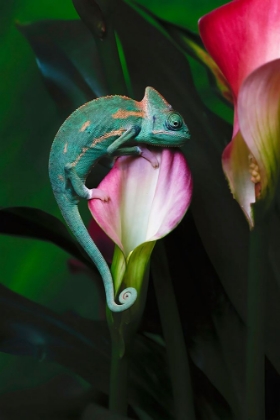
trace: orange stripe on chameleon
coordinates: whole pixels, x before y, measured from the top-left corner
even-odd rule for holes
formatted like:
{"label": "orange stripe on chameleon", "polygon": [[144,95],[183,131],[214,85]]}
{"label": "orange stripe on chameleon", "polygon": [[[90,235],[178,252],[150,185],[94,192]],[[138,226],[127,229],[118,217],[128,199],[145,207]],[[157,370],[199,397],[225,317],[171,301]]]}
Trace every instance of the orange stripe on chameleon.
{"label": "orange stripe on chameleon", "polygon": [[81,127],[79,131],[82,132],[90,125],[90,121],[86,121]]}
{"label": "orange stripe on chameleon", "polygon": [[89,147],[93,147],[97,144],[110,137],[115,136],[119,136],[125,131],[127,130],[123,129],[118,129],[120,130],[115,130],[108,133],[106,133],[102,136],[98,138],[94,139],[94,140]]}
{"label": "orange stripe on chameleon", "polygon": [[112,118],[117,119],[126,119],[128,117],[133,116],[140,117],[144,118],[144,112],[142,111],[127,111],[119,109],[116,113],[112,115]]}
{"label": "orange stripe on chameleon", "polygon": [[84,156],[87,151],[88,150],[93,147],[97,144],[100,143],[110,137],[121,135],[124,131],[127,131],[124,129],[118,129],[120,130],[115,130],[108,133],[105,133],[104,135],[93,140],[89,147],[84,147],[81,152],[76,159],[72,164],[73,167],[76,166],[80,159]]}

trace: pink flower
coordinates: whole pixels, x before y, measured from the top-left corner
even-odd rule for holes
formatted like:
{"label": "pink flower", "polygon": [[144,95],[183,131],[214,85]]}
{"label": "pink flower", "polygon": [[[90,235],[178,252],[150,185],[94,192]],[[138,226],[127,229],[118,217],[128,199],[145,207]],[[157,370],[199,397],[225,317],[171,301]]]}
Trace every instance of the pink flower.
{"label": "pink flower", "polygon": [[[139,294],[141,292],[144,275],[149,261],[152,250],[157,240],[166,235],[178,225],[189,207],[192,193],[192,181],[190,172],[183,155],[176,149],[161,149],[157,148],[153,151],[159,163],[159,167],[155,169],[148,161],[141,157],[121,157],[117,159],[112,169],[102,181],[98,188],[106,192],[111,199],[107,202],[96,199],[89,200],[89,208],[94,218],[107,235],[113,240],[116,245],[111,269],[114,281],[115,293],[125,287],[134,287]],[[137,304],[138,298],[132,308]]]}
{"label": "pink flower", "polygon": [[96,222],[95,219],[91,219],[88,229],[90,235],[99,249],[104,258],[108,263],[112,263],[113,254],[114,250],[114,245],[113,241],[109,238]]}
{"label": "pink flower", "polygon": [[224,150],[222,158],[223,169],[228,179],[232,193],[239,203],[248,220],[250,227],[254,227],[254,217],[252,204],[261,199],[265,199],[266,205],[272,201],[275,192],[279,171],[280,135],[279,112],[280,86],[280,2],[276,0],[233,0],[233,1],[211,12],[200,19],[199,26],[202,39],[206,48],[221,70],[228,82],[232,90],[234,105],[234,123],[232,140]]}

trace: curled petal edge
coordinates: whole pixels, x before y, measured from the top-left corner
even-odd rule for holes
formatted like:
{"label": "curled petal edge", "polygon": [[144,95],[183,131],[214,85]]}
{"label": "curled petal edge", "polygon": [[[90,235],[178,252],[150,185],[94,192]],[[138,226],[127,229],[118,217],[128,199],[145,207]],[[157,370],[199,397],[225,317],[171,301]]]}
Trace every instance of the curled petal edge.
{"label": "curled petal edge", "polygon": [[251,229],[254,227],[254,221],[252,205],[256,202],[255,190],[255,186],[251,179],[251,175],[249,172],[249,158],[250,152],[239,130],[227,146],[224,151],[222,157],[222,164],[224,172],[228,180],[230,189],[235,199],[236,199],[245,215]]}
{"label": "curled petal edge", "polygon": [[278,181],[280,165],[280,62],[280,58],[265,64],[254,71],[247,77],[242,85],[239,93],[237,106],[238,118],[240,130],[248,148],[254,157],[258,165],[261,179],[261,199],[265,199],[269,206],[274,196]]}

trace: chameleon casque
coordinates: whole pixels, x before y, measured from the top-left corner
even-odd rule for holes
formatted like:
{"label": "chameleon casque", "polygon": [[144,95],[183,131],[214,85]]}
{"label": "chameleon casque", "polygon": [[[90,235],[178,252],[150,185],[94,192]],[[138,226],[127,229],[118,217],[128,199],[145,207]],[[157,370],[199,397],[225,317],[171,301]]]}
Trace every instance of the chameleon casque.
{"label": "chameleon casque", "polygon": [[106,201],[110,199],[105,192],[98,189],[88,189],[85,185],[86,177],[98,160],[106,156],[134,155],[141,156],[151,162],[154,168],[158,167],[158,163],[153,153],[142,144],[165,147],[181,147],[189,137],[189,131],[180,114],[174,111],[164,98],[153,88],[147,86],[143,100],[139,102],[123,96],[112,96],[100,97],[85,104],[72,113],[61,126],[53,142],[50,154],[49,165],[49,172],[52,188],[57,202],[63,216],[70,229],[96,266],[102,277],[105,289],[107,304],[111,311],[120,312],[129,308],[135,301],[137,297],[137,290],[131,287],[124,289],[119,296],[120,305],[116,303],[113,282],[109,267],[88,232],[79,214],[78,205],[80,198],[89,199],[96,198]]}

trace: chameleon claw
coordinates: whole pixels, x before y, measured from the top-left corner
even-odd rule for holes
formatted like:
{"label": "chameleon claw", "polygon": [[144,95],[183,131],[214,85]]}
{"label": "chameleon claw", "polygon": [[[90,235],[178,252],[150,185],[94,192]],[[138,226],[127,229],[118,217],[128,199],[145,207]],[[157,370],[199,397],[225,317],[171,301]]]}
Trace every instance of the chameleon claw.
{"label": "chameleon claw", "polygon": [[141,157],[142,157],[151,163],[151,164],[155,169],[159,167],[159,163],[157,159],[153,153],[148,149],[146,147],[141,146],[139,149]]}
{"label": "chameleon claw", "polygon": [[110,199],[109,195],[105,192],[99,189],[95,188],[96,189],[90,189],[89,191],[89,195],[88,199],[100,199],[101,201],[108,202]]}
{"label": "chameleon claw", "polygon": [[154,169],[155,167],[155,169],[159,168],[159,163],[156,159],[153,163],[152,161],[151,163]]}

